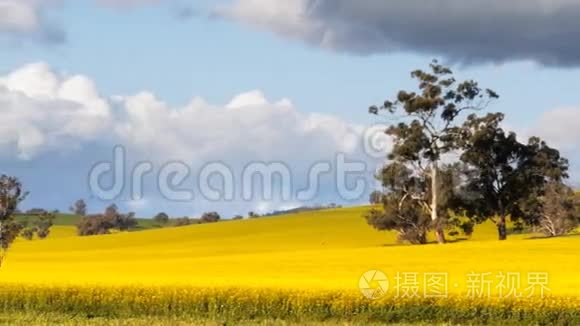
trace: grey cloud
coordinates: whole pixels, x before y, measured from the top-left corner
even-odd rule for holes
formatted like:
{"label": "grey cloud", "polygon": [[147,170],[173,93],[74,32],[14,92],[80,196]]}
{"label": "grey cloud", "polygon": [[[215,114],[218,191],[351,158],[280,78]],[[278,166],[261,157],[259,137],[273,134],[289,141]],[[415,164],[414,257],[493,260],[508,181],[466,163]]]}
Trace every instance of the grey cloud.
{"label": "grey cloud", "polygon": [[576,188],[580,188],[580,128],[578,128],[580,119],[580,108],[569,107],[550,110],[543,113],[532,127],[528,128],[522,128],[517,131],[521,138],[520,141],[525,141],[529,137],[533,135],[538,136],[547,141],[549,145],[560,150],[561,154],[570,161],[570,178],[569,183]]}
{"label": "grey cloud", "polygon": [[264,0],[237,0],[232,4],[216,9],[216,15],[250,24],[256,27],[272,31],[284,37],[301,40],[313,45],[333,50],[364,55],[388,52],[415,52],[430,55],[443,56],[451,60],[467,63],[530,60],[549,66],[571,66],[580,64],[580,8],[580,2],[575,0],[432,0],[428,1],[422,0],[290,0],[283,2]]}
{"label": "grey cloud", "polygon": [[67,39],[67,34],[60,26],[52,25],[46,25],[43,30],[37,32],[33,37],[43,43],[48,44],[59,44],[66,43]]}
{"label": "grey cloud", "polygon": [[179,20],[188,20],[198,15],[198,14],[197,10],[189,6],[182,6],[174,9],[174,17]]}
{"label": "grey cloud", "polygon": [[145,5],[158,3],[164,1],[162,0],[96,0],[97,3],[101,5],[117,7],[132,7],[141,5]]}
{"label": "grey cloud", "polygon": [[47,44],[59,44],[66,42],[66,33],[58,26],[50,22],[45,16],[45,10],[46,6],[41,6],[38,1],[32,0],[4,0],[0,2],[0,37],[4,40],[20,42],[23,41],[35,41]]}

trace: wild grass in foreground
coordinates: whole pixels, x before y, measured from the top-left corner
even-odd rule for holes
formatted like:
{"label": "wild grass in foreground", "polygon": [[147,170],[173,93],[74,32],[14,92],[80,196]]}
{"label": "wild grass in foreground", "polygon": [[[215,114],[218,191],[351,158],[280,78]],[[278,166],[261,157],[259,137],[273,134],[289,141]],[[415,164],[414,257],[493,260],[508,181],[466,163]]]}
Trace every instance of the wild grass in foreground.
{"label": "wild grass in foreground", "polygon": [[357,292],[337,291],[301,291],[231,288],[111,287],[43,287],[8,285],[0,289],[0,313],[6,316],[30,316],[46,314],[56,314],[82,320],[121,320],[126,319],[147,320],[151,318],[181,321],[216,321],[228,323],[248,322],[259,323],[265,322],[306,323],[329,322],[362,324],[375,323],[430,323],[473,324],[580,325],[580,300],[576,297],[558,297],[522,299],[515,300],[469,299],[457,296],[444,299],[397,299],[393,297],[384,297],[378,300],[367,300]]}
{"label": "wild grass in foreground", "polygon": [[[313,326],[329,326],[333,325],[356,326],[374,326],[383,325],[383,323],[346,322],[335,320],[331,320],[316,322],[292,322],[281,320],[268,319],[260,320],[237,320],[233,322],[221,319],[215,320],[191,317],[160,317],[150,316],[113,318],[105,317],[85,318],[87,317],[53,313],[9,313],[7,314],[0,314],[0,325],[22,326],[41,325],[86,326],[100,325],[147,326],[163,326],[167,325],[178,326],[194,325],[211,326],[223,326],[227,325],[246,326],[260,325],[265,326],[285,326],[290,325]],[[405,323],[400,324],[391,324],[391,326],[406,326],[410,325],[415,326],[443,326],[449,324],[415,323],[411,324]]]}
{"label": "wild grass in foreground", "polygon": [[[90,319],[68,315],[54,314],[14,314],[0,315],[0,325],[22,326],[39,325],[89,326],[105,325],[109,326],[113,325],[126,326],[187,326],[191,325],[210,326],[224,326],[228,325],[243,326],[286,326],[290,325],[311,326],[332,326],[336,325],[351,326],[374,326],[385,325],[382,323],[358,323],[344,322],[332,320],[321,322],[291,322],[280,320],[272,320],[250,321],[238,320],[234,322],[230,322],[223,320],[214,320],[194,318],[143,317],[135,318],[94,318]],[[445,326],[450,324],[413,323],[413,324],[404,323],[402,324],[389,324],[392,326]]]}

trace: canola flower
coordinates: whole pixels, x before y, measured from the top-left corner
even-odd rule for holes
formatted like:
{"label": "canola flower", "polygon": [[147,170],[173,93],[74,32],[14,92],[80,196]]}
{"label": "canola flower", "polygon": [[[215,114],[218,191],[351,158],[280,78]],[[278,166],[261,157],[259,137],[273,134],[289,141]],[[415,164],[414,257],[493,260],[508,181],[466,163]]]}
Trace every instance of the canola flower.
{"label": "canola flower", "polygon": [[[483,323],[505,319],[523,323],[544,324],[579,324],[580,264],[577,253],[580,237],[574,236],[551,239],[529,239],[531,235],[511,235],[506,242],[497,241],[495,227],[490,224],[478,225],[471,239],[460,239],[447,245],[407,246],[394,245],[396,235],[371,229],[361,216],[366,207],[304,213],[283,217],[267,218],[90,237],[75,237],[71,226],[61,226],[50,239],[42,241],[17,241],[0,272],[0,307],[5,312],[38,311],[100,316],[165,315],[172,316],[193,316],[205,318],[252,319],[268,318],[279,319],[338,320],[411,322],[418,321],[464,322]],[[447,298],[401,297],[397,295],[397,282],[406,281],[405,286],[422,289],[427,274],[445,273],[447,277]],[[381,270],[389,280],[389,290],[377,300],[370,300],[361,295],[359,277],[369,270]],[[546,297],[527,297],[528,276],[546,275]],[[519,297],[500,298],[500,275],[519,275],[516,289]],[[489,296],[484,288],[477,291],[486,294],[483,299],[466,295],[480,287],[475,281],[490,285]]]}
{"label": "canola flower", "polygon": [[514,299],[506,300],[471,299],[455,296],[444,299],[404,299],[386,296],[376,300],[365,299],[355,292],[230,288],[163,287],[93,286],[59,287],[10,285],[2,287],[0,294],[0,308],[3,312],[22,311],[67,313],[77,315],[112,317],[145,316],[193,317],[238,320],[274,319],[319,321],[333,319],[348,321],[368,321],[413,322],[424,321],[489,323],[503,321],[544,324],[577,324],[580,320],[579,308],[580,302],[577,297],[566,298],[562,297]]}

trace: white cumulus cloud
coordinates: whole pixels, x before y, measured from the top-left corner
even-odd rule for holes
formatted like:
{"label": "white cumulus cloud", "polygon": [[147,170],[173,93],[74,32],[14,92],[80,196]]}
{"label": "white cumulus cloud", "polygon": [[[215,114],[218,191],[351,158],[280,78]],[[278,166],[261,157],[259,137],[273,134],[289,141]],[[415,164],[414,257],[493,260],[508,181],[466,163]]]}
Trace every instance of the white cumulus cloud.
{"label": "white cumulus cloud", "polygon": [[111,122],[111,113],[108,101],[100,97],[93,82],[83,75],[67,76],[55,73],[49,66],[43,63],[33,63],[14,71],[6,76],[0,77],[0,117],[2,121],[0,128],[1,141],[0,148],[3,152],[10,153],[15,152],[20,158],[29,159],[39,153],[52,149],[61,149],[70,146],[77,147],[81,142],[98,138]]}
{"label": "white cumulus cloud", "polygon": [[[363,154],[362,127],[349,123],[333,115],[300,112],[289,99],[270,100],[259,89],[235,95],[223,104],[210,104],[200,97],[193,97],[187,104],[180,106],[170,105],[149,91],[130,95],[105,97],[99,93],[97,85],[87,76],[61,74],[44,63],[33,63],[20,68],[0,78],[0,159],[11,162],[22,160],[51,162],[53,157],[68,153],[74,157],[81,156],[85,166],[77,180],[84,180],[91,167],[97,162],[110,161],[113,147],[118,144],[125,148],[128,162],[150,161],[157,169],[166,163],[178,161],[187,164],[193,178],[206,163],[217,162],[225,164],[234,174],[238,191],[243,168],[252,163],[282,163],[290,171],[295,192],[309,181],[309,170],[315,163],[326,162],[335,168],[337,155],[344,153],[349,160],[368,161],[373,159]],[[336,201],[335,188],[331,181],[333,175],[329,170],[320,191],[315,193],[322,202]],[[150,179],[144,192],[148,203],[164,204]],[[228,205],[242,209],[255,209],[255,204],[238,198]],[[141,197],[124,200],[133,209],[146,209]],[[274,208],[289,204],[280,198],[269,201]],[[212,207],[211,202],[198,198],[195,207]],[[365,177],[372,179],[373,171],[363,171]],[[291,203],[297,202],[293,196]]]}
{"label": "white cumulus cloud", "polygon": [[46,63],[34,63],[22,67],[0,78],[0,116],[4,122],[0,127],[2,138],[0,149],[7,154],[14,150],[21,158],[31,159],[36,154],[54,149],[62,150],[71,145],[99,141],[116,142],[156,158],[171,158],[204,162],[208,160],[237,161],[251,160],[312,161],[319,159],[330,159],[337,153],[353,153],[360,150],[362,127],[348,123],[334,116],[314,113],[303,113],[296,109],[289,99],[271,101],[261,91],[256,90],[236,95],[225,105],[208,104],[203,98],[195,97],[186,105],[177,107],[170,106],[150,92],[142,92],[134,95],[107,97],[100,95],[97,86],[89,77],[81,75],[67,75],[56,72]]}

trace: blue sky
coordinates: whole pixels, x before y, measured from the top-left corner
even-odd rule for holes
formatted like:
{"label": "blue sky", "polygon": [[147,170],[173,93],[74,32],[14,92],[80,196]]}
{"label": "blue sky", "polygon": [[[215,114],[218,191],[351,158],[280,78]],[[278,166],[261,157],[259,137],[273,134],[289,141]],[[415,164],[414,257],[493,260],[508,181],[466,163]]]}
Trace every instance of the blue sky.
{"label": "blue sky", "polygon": [[[21,117],[14,119],[50,135],[51,145],[22,156],[18,145],[24,135],[3,142],[0,160],[4,169],[20,176],[30,186],[31,196],[24,206],[64,209],[79,197],[91,198],[86,185],[86,176],[92,163],[109,158],[113,143],[134,146],[135,160],[157,160],[163,155],[189,160],[202,146],[203,137],[193,137],[173,152],[166,153],[168,139],[155,146],[151,145],[155,135],[146,135],[124,120],[128,98],[146,92],[165,105],[168,111],[184,109],[195,98],[202,98],[208,107],[226,107],[234,97],[255,90],[261,91],[251,101],[270,107],[282,99],[291,101],[292,119],[308,120],[310,114],[325,114],[353,127],[366,126],[376,121],[366,113],[368,105],[380,103],[400,89],[412,87],[409,71],[424,67],[435,57],[451,65],[461,78],[474,78],[484,86],[495,89],[502,97],[491,109],[506,112],[506,126],[526,135],[539,134],[563,148],[564,153],[572,159],[580,147],[578,137],[580,98],[577,80],[580,73],[576,63],[569,58],[580,55],[576,48],[545,44],[535,35],[507,35],[520,28],[510,24],[505,36],[490,36],[467,41],[460,36],[449,36],[450,45],[443,50],[437,46],[419,46],[411,40],[422,32],[409,33],[408,41],[394,41],[398,26],[384,26],[379,18],[375,25],[364,26],[365,33],[385,35],[368,40],[371,45],[364,44],[356,14],[367,14],[364,2],[371,8],[378,5],[374,1],[361,1],[361,9],[339,1],[332,7],[306,11],[298,23],[278,17],[301,9],[307,0],[291,0],[295,7],[278,9],[273,1],[158,1],[153,4],[132,3],[128,8],[122,1],[57,1],[42,5],[32,0],[24,0],[24,4],[39,16],[36,24],[15,34],[15,21],[0,22],[0,80],[32,63],[42,62],[46,65],[29,74],[53,74],[63,81],[73,75],[81,74],[93,83],[99,97],[108,103],[112,118],[111,127],[80,135],[71,132],[66,139],[53,133],[59,122],[47,127]],[[194,215],[206,209],[223,210],[228,214],[241,213],[257,208],[258,202],[205,203],[194,206],[176,204],[152,197],[138,205],[121,198],[120,205],[146,216],[162,209],[176,215]],[[308,139],[289,127],[288,134],[272,135],[272,144],[253,150],[251,144],[243,143],[235,146],[249,148],[238,155],[250,161],[253,152],[256,156],[277,159],[276,155],[260,153],[269,149],[310,145],[273,140],[280,138]],[[63,40],[43,41],[36,36],[48,28],[60,30],[67,37]],[[30,109],[35,115],[43,100],[30,91],[6,84],[9,91],[19,91],[36,100]],[[230,132],[215,133],[226,142],[251,139],[238,136],[235,121]],[[314,155],[290,159],[290,167],[323,158]],[[514,50],[486,50],[504,45],[504,37],[514,37]],[[219,116],[194,126],[221,129]],[[322,194],[311,202],[340,201],[330,192]],[[66,188],[51,193],[47,184],[61,179]],[[497,5],[495,15],[509,14],[520,9]],[[554,7],[538,13],[548,24],[552,10],[561,9],[556,1]],[[323,26],[331,37],[319,42],[316,33]],[[293,201],[273,203],[268,209],[301,204]],[[141,98],[133,104],[147,111],[151,102]],[[476,53],[461,49],[474,47],[473,40],[485,48]],[[287,123],[273,118],[258,121],[274,125]],[[95,211],[107,203],[94,199],[91,203]],[[214,153],[209,158],[236,161],[235,156],[220,157]],[[572,181],[579,182],[580,173],[572,172]],[[0,104],[0,118],[9,111]],[[317,131],[331,133],[322,126],[316,125]],[[433,22],[434,29],[446,28],[437,22]],[[18,109],[11,108],[10,115],[18,115]],[[110,136],[124,129],[124,136]],[[178,17],[180,12],[187,12],[189,17]],[[522,39],[531,39],[530,43],[517,43]],[[146,124],[134,116],[132,122]],[[218,10],[220,4],[230,11]],[[454,1],[441,1],[446,6]],[[304,116],[295,118],[294,111]],[[312,153],[322,152],[312,147]],[[388,35],[391,43],[383,41]]]}

